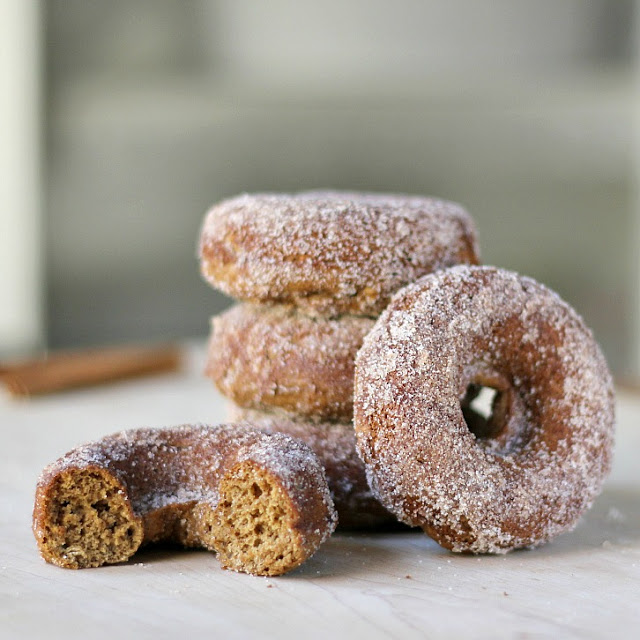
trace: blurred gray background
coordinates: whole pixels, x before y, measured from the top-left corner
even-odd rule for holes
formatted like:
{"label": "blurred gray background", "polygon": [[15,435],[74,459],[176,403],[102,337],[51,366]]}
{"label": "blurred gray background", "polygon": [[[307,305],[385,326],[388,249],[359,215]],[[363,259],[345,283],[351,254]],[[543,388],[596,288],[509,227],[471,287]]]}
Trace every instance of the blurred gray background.
{"label": "blurred gray background", "polygon": [[42,257],[43,332],[48,346],[57,347],[207,335],[209,316],[230,302],[200,281],[194,247],[205,208],[219,199],[245,191],[330,187],[430,194],[462,202],[477,220],[484,261],[529,274],[554,288],[586,317],[618,374],[638,373],[638,176],[636,3],[631,0],[497,1],[296,2],[283,0],[255,3],[230,0],[52,0],[38,5],[42,70]]}

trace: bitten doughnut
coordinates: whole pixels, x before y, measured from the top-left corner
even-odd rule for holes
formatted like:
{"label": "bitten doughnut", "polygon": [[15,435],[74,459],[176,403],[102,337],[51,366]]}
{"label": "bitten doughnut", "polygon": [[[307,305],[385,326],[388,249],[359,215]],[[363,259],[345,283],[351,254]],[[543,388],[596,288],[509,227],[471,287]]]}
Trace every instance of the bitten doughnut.
{"label": "bitten doughnut", "polygon": [[44,470],[37,485],[32,527],[42,556],[48,562],[67,568],[93,567],[126,561],[144,542],[173,541],[188,547],[202,547],[215,551],[224,568],[260,575],[279,575],[296,567],[310,557],[335,528],[336,516],[322,467],[307,445],[280,434],[271,435],[239,427],[185,426],[173,429],[141,429],[122,432],[74,449]]}
{"label": "bitten doughnut", "polygon": [[[454,551],[501,553],[519,547],[538,545],[572,528],[599,493],[611,465],[614,404],[611,376],[597,343],[577,313],[549,289],[529,278],[496,268],[459,266],[426,276],[398,293],[366,339],[356,361],[354,412],[358,450],[366,465],[369,482],[382,503],[406,523],[420,526],[442,545]],[[466,424],[462,409],[473,408],[478,386],[495,390],[492,414]]]}
{"label": "bitten doughnut", "polygon": [[259,303],[292,303],[310,315],[337,315],[347,313],[376,316],[386,306],[392,293],[404,285],[429,272],[460,263],[478,263],[478,251],[475,228],[469,215],[460,205],[436,199],[386,194],[323,192],[311,192],[294,195],[282,194],[243,195],[218,203],[207,214],[202,228],[199,247],[201,270],[205,279],[225,293],[240,300]]}
{"label": "bitten doughnut", "polygon": [[260,410],[280,409],[303,418],[351,422],[353,414],[353,381],[355,357],[366,334],[373,326],[373,320],[365,317],[348,316],[332,319],[313,318],[300,313],[290,307],[278,305],[272,307],[240,304],[213,318],[205,374],[213,380],[221,392],[240,406]]}
{"label": "bitten doughnut", "polygon": [[302,441],[312,449],[324,467],[328,483],[338,516],[338,528],[343,529],[366,529],[387,528],[400,525],[397,520],[373,495],[368,485],[363,464],[356,452],[354,431],[352,423],[345,424],[335,423],[316,423],[300,420],[295,420],[286,416],[242,409],[238,407],[232,407],[230,416],[234,422],[245,423],[268,433],[282,433]]}

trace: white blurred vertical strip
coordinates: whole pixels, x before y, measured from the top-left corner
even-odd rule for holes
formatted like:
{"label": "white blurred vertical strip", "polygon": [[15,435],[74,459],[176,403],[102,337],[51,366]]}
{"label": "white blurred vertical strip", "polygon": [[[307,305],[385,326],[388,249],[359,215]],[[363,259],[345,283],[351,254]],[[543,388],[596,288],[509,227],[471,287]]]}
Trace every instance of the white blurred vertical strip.
{"label": "white blurred vertical strip", "polygon": [[632,204],[633,209],[631,213],[632,227],[632,262],[633,276],[632,280],[634,288],[632,292],[633,298],[633,349],[632,374],[636,377],[640,377],[640,0],[635,0],[634,5],[633,36],[634,60],[634,91],[632,92],[635,108],[634,131],[630,132],[633,137],[634,147],[632,173],[632,187],[633,191]]}
{"label": "white blurred vertical strip", "polygon": [[43,336],[43,293],[41,247],[41,182],[40,178],[41,134],[40,120],[41,80],[40,46],[41,34],[41,6],[39,0],[0,0],[0,354],[14,353],[35,348],[41,344]]}

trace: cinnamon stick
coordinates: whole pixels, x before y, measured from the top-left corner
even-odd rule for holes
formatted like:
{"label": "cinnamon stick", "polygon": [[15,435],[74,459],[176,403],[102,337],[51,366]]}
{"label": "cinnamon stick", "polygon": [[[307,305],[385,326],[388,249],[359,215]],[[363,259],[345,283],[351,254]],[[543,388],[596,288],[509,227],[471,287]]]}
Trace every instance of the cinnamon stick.
{"label": "cinnamon stick", "polygon": [[0,366],[0,381],[14,397],[19,397],[51,393],[69,389],[108,383],[121,380],[175,371],[180,367],[180,350],[174,345],[164,345],[151,347],[129,346],[58,352],[43,358]]}

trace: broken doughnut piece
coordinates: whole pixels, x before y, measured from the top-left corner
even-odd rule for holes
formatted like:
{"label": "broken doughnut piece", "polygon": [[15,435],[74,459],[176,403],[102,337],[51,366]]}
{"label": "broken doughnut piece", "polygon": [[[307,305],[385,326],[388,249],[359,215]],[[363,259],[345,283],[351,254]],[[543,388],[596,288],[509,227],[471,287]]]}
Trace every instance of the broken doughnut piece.
{"label": "broken doughnut piece", "polygon": [[307,445],[281,434],[269,434],[235,426],[185,426],[169,429],[140,429],[120,432],[71,451],[44,470],[37,485],[32,527],[42,556],[48,562],[66,568],[94,567],[127,561],[143,544],[165,541],[177,543],[185,547],[201,547],[215,551],[223,567],[256,575],[280,575],[295,568],[308,559],[335,529],[337,518],[322,466]]}

